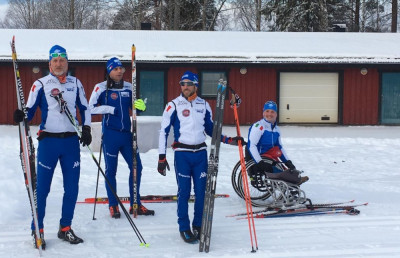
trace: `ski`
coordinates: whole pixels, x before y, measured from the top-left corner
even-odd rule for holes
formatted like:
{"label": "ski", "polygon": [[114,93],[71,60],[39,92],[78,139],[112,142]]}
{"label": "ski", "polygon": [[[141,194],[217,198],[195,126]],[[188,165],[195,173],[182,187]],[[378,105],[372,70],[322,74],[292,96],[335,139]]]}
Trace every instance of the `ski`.
{"label": "ski", "polygon": [[[257,214],[256,213],[255,218],[274,218],[285,217],[306,216],[321,215],[338,214],[342,214],[357,215],[361,212],[357,209],[353,208],[322,208],[320,209],[306,209],[301,211],[293,210],[284,210],[273,213],[265,213]],[[242,219],[247,219],[245,218],[239,218]]]}
{"label": "ski", "polygon": [[343,205],[349,203],[354,203],[355,201],[356,200],[352,200],[348,201],[338,202],[327,203],[323,203],[309,204],[312,206],[317,207],[328,206],[339,205]]}
{"label": "ski", "polygon": [[[147,195],[145,196],[141,196],[140,198],[141,202],[146,203],[169,203],[176,202],[177,200],[177,195]],[[108,198],[106,197],[101,197],[97,198],[85,198],[85,200],[80,202],[76,202],[81,204],[88,203],[93,203],[95,202],[101,204],[107,204],[108,202]],[[130,197],[119,197],[120,201],[123,203],[129,203],[130,201]],[[227,194],[215,194],[215,198],[227,198],[230,196]],[[196,196],[192,195],[191,195],[189,199],[190,203],[194,202]]]}
{"label": "ski", "polygon": [[[307,205],[304,207],[283,209],[277,208],[268,208],[264,210],[254,212],[256,218],[279,217],[303,216],[312,215],[332,214],[337,213],[344,213],[352,215],[357,215],[361,212],[355,207],[365,206],[369,203],[359,203],[361,204],[347,205],[342,205],[320,206],[321,207]],[[241,214],[233,215],[234,216],[246,216],[246,217],[242,217],[237,219],[247,219],[245,212]]]}
{"label": "ski", "polygon": [[[302,205],[304,206],[298,206],[291,209],[305,209],[303,208],[312,209],[313,206],[315,208],[313,209],[320,208],[328,208],[343,207],[341,206],[348,207],[356,207],[362,205],[367,205],[368,203],[355,204],[353,205],[349,203],[354,203],[354,199],[349,201],[339,202],[324,203],[304,204]],[[280,208],[272,207],[268,207],[262,210],[254,211],[253,210],[253,214],[262,213],[262,212],[277,211],[282,209]],[[224,217],[233,217],[244,216],[248,214],[246,213],[237,213],[235,214],[227,215]],[[347,204],[349,205],[344,205]]]}
{"label": "ski", "polygon": [[42,240],[40,236],[39,229],[38,221],[37,200],[36,181],[35,154],[35,150],[32,139],[29,125],[27,119],[27,110],[24,97],[22,83],[19,70],[17,59],[17,55],[15,45],[15,36],[13,36],[11,44],[12,56],[13,61],[14,71],[16,86],[16,93],[17,99],[18,109],[22,110],[25,114],[23,121],[18,124],[19,128],[20,148],[20,155],[21,163],[25,181],[25,185],[27,190],[35,229],[34,231],[36,242],[35,244],[39,251],[39,255],[42,256]]}
{"label": "ski", "polygon": [[223,120],[224,110],[224,106],[226,91],[226,81],[220,80],[217,87],[217,92],[216,105],[213,123],[213,130],[211,142],[209,158],[208,163],[207,180],[203,210],[202,223],[200,237],[199,252],[209,252],[212,224],[214,208],[214,204],[216,188],[216,183],[218,171],[219,153],[221,138]]}
{"label": "ski", "polygon": [[131,58],[132,64],[131,62],[132,70],[132,134],[133,156],[133,165],[132,169],[133,177],[132,176],[133,182],[132,181],[133,187],[133,207],[132,205],[133,217],[136,218],[137,216],[138,211],[137,188],[137,124],[136,109],[134,105],[134,103],[136,100],[136,55],[135,57],[136,52],[136,48],[134,44],[132,44],[132,60]]}

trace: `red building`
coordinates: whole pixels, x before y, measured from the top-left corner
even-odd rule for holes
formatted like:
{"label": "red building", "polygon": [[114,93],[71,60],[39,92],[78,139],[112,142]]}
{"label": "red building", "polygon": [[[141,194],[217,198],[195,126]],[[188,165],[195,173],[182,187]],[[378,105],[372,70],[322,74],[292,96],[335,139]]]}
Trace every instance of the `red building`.
{"label": "red building", "polygon": [[[130,67],[131,43],[136,44],[138,93],[141,98],[147,99],[147,112],[143,115],[160,116],[166,103],[180,93],[179,80],[184,71],[189,70],[199,73],[200,81],[199,94],[210,102],[213,108],[217,81],[221,78],[226,79],[228,83],[241,97],[243,101],[238,111],[241,123],[250,124],[261,118],[262,106],[268,100],[275,100],[279,106],[279,122],[289,124],[322,124],[357,125],[400,124],[400,44],[400,35],[395,33],[304,33],[242,32],[195,32],[173,31],[91,31],[69,30],[62,31],[44,30],[0,30],[0,85],[2,92],[0,99],[0,124],[12,124],[12,114],[16,107],[15,86],[9,41],[15,35],[22,82],[26,98],[33,82],[48,73],[48,51],[52,45],[59,44],[68,50],[70,73],[79,78],[83,84],[88,98],[96,83],[105,80],[105,62],[113,56],[119,57],[126,66],[125,80],[131,81]],[[234,124],[233,113],[226,110],[224,120],[225,124]]]}

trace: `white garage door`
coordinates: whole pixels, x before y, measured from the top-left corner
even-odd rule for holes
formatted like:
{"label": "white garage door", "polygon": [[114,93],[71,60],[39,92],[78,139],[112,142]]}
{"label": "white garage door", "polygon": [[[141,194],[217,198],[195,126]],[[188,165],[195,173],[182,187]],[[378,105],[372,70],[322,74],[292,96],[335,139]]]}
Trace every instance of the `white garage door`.
{"label": "white garage door", "polygon": [[297,73],[285,72],[280,74],[280,88],[279,111],[279,119],[280,123],[338,123],[338,90],[339,78],[338,73]]}

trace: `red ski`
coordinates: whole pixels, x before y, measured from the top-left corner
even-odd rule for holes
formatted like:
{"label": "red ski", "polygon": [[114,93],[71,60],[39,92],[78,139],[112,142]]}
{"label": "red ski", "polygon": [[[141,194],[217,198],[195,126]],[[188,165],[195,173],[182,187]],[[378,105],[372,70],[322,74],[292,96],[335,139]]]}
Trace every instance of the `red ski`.
{"label": "red ski", "polygon": [[[140,196],[142,197],[140,199],[142,203],[165,203],[176,202],[177,200],[177,196],[175,195],[148,195],[144,196]],[[96,203],[103,204],[109,203],[108,202],[108,198],[106,197],[100,197],[96,199]],[[77,202],[78,203],[93,203],[95,202],[95,198],[87,198],[83,201]],[[129,203],[130,201],[130,197],[119,197],[120,201],[123,203]],[[215,198],[227,198],[230,196],[227,194],[215,194]],[[194,195],[190,195],[189,202],[194,202]]]}

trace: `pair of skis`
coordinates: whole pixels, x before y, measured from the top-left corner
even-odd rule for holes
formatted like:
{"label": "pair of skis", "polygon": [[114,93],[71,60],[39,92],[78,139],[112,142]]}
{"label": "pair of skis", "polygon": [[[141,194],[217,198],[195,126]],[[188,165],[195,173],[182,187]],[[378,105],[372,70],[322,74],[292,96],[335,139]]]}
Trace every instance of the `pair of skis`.
{"label": "pair of skis", "polygon": [[[361,212],[356,207],[365,206],[369,203],[365,203],[353,204],[354,200],[346,202],[331,203],[319,204],[306,204],[299,207],[291,208],[273,208],[273,207],[253,212],[254,218],[273,218],[286,217],[307,216],[316,215],[339,214],[357,215]],[[248,213],[239,213],[237,214],[229,215],[226,217],[237,217],[237,219],[247,219]]]}
{"label": "pair of skis", "polygon": [[[207,180],[203,210],[202,223],[200,235],[199,251],[208,253],[210,248],[212,225],[213,219],[216,185],[218,172],[219,156],[224,110],[225,97],[227,93],[228,89],[226,82],[221,79],[217,87],[217,92],[216,105],[213,123],[213,130],[208,163]],[[252,218],[249,222],[249,226],[252,248],[252,252],[254,252],[258,249],[255,230],[254,221]],[[240,136],[240,131],[237,110],[237,103],[233,103],[235,117],[237,129],[237,135]],[[252,213],[250,195],[248,195],[249,203],[246,202],[247,207],[250,217]],[[243,150],[241,142],[238,143],[242,163],[244,164]],[[237,97],[237,95],[233,93],[233,98]],[[255,243],[255,248],[253,244],[253,236]],[[247,183],[247,175],[245,179]]]}
{"label": "pair of skis", "polygon": [[203,212],[201,230],[200,235],[199,252],[209,252],[213,217],[216,187],[216,183],[218,172],[220,142],[222,130],[223,117],[224,111],[224,105],[227,87],[226,82],[221,79],[217,87],[217,91],[216,106],[213,123],[213,130],[210,149],[208,164],[207,179]]}
{"label": "pair of skis", "polygon": [[15,45],[15,36],[13,36],[11,44],[12,56],[13,62],[16,87],[17,103],[18,109],[22,110],[25,114],[24,120],[18,123],[19,128],[20,150],[20,157],[25,181],[25,185],[27,190],[35,229],[34,232],[36,241],[36,245],[39,251],[39,255],[42,256],[42,240],[39,233],[38,216],[37,204],[36,179],[35,154],[35,150],[32,139],[30,129],[27,118],[27,112],[21,79],[17,59],[17,55]]}

